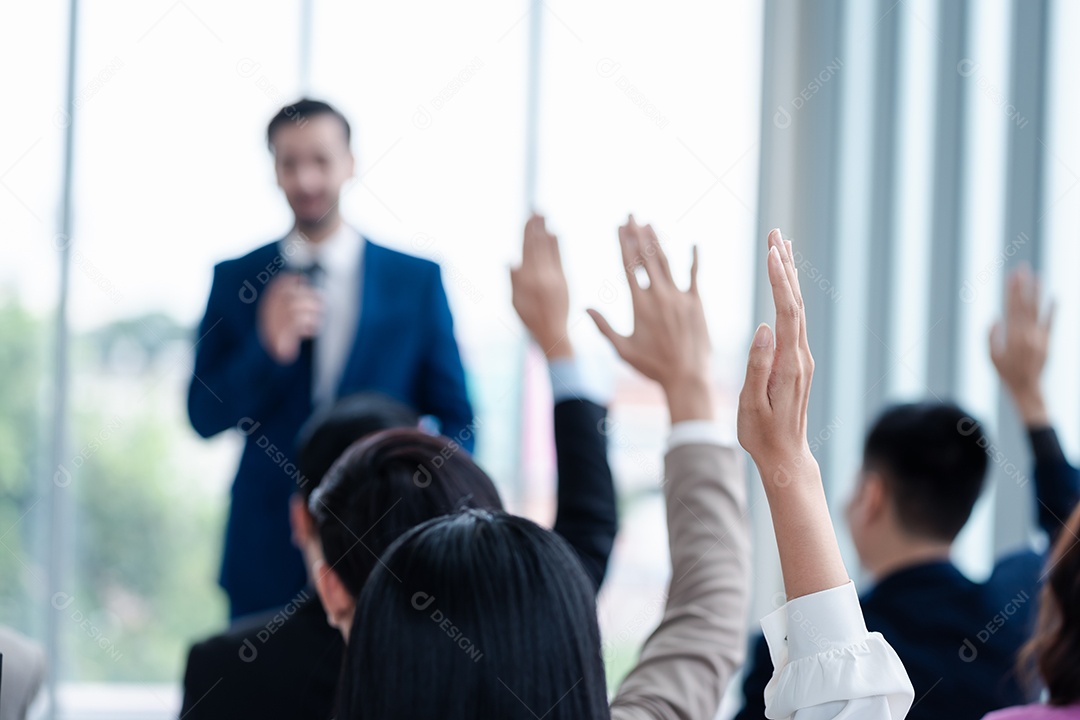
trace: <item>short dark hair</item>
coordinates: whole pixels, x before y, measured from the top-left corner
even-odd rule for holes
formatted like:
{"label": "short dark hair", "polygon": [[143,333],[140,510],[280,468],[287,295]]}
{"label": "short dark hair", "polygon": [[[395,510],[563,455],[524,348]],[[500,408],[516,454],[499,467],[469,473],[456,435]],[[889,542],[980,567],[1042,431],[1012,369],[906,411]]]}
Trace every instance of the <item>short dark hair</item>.
{"label": "short dark hair", "polygon": [[956,405],[936,402],[897,405],[885,410],[872,427],[866,439],[863,456],[864,469],[879,472],[882,476],[902,527],[911,534],[951,542],[965,525],[982,489],[988,464],[987,453],[989,442],[979,422]]}
{"label": "short dark hair", "polygon": [[1019,665],[1022,671],[1035,670],[1047,690],[1049,705],[1066,706],[1080,701],[1080,663],[1076,662],[1080,654],[1080,552],[1076,538],[1080,536],[1080,505],[1073,510],[1066,524],[1066,531],[1059,534],[1047,560],[1048,576],[1040,594],[1038,618],[1034,635],[1022,649],[1019,656]]}
{"label": "short dark hair", "polygon": [[303,98],[292,104],[282,107],[272,119],[267,127],[267,143],[271,150],[273,149],[273,138],[278,129],[290,122],[302,125],[312,118],[321,115],[328,114],[337,118],[342,124],[347,146],[351,141],[351,131],[350,124],[342,113],[326,102],[307,98]]}
{"label": "short dark hair", "polygon": [[368,391],[349,395],[313,415],[303,426],[298,434],[297,447],[298,490],[306,502],[334,462],[356,441],[374,432],[399,427],[416,427],[420,417],[412,408],[382,393]]}
{"label": "short dark hair", "polygon": [[335,570],[352,597],[358,597],[379,556],[404,532],[428,520],[466,508],[502,509],[502,503],[494,484],[459,445],[444,437],[436,437],[415,429],[393,429],[377,433],[355,443],[335,462],[309,500],[309,509],[317,526],[325,560]]}
{"label": "short dark hair", "polygon": [[503,513],[472,510],[432,520],[406,533],[390,548],[364,588],[356,608],[340,694],[340,720],[474,720],[478,718],[534,720],[539,713],[552,720],[610,718],[593,586],[575,553],[564,539],[528,520]]}

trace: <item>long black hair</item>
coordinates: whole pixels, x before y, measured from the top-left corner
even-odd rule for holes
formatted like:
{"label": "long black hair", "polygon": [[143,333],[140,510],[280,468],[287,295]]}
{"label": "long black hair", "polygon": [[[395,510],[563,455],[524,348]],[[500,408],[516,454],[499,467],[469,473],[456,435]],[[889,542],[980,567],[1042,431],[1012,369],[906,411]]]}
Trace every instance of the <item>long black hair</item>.
{"label": "long black hair", "polygon": [[501,499],[491,479],[462,449],[447,438],[430,436],[416,429],[391,429],[369,435],[350,446],[327,472],[309,500],[309,509],[317,525],[325,561],[334,569],[351,595],[357,598],[380,555],[405,532],[430,519],[466,508],[502,509]]}
{"label": "long black hair", "polygon": [[426,522],[404,534],[389,548],[371,574],[357,604],[349,645],[338,720],[536,720],[597,720],[609,716],[593,585],[573,550],[561,537],[525,519],[497,511],[471,509]]}

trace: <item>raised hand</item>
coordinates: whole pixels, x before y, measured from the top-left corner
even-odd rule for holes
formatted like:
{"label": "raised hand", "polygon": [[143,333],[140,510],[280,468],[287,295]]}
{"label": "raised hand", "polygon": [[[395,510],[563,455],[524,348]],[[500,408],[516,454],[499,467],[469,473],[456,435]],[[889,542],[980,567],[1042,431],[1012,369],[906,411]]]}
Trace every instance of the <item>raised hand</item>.
{"label": "raised hand", "polygon": [[[629,284],[633,309],[634,327],[632,334],[627,337],[616,333],[604,317],[594,309],[587,310],[602,333],[610,340],[618,354],[629,364],[644,375],[658,382],[667,394],[672,421],[712,418],[709,361],[711,350],[706,321],[697,283],[697,248],[694,249],[689,290],[681,291],[673,280],[667,258],[651,225],[638,226],[631,215],[626,224],[618,229],[625,273]],[[637,267],[645,267],[650,286],[642,288],[635,273]]]}
{"label": "raised hand", "polygon": [[[764,322],[756,330],[749,356],[745,381],[739,400],[738,439],[760,468],[767,468],[774,472],[788,473],[796,466],[811,459],[807,438],[807,409],[814,365],[807,338],[805,312],[790,241],[784,241],[779,230],[772,230],[768,237],[767,267],[776,313],[775,346],[773,332]],[[762,477],[767,485],[771,478]]]}
{"label": "raised hand", "polygon": [[807,409],[814,366],[807,338],[806,317],[790,242],[785,242],[777,229],[768,235],[767,269],[776,312],[775,333],[765,323],[758,327],[750,350],[745,383],[739,399],[738,439],[756,463],[771,511],[787,596],[791,599],[843,585],[848,579],[831,521],[818,467],[807,442]]}
{"label": "raised hand", "polygon": [[1022,266],[1008,275],[1005,320],[995,322],[991,329],[989,338],[990,356],[999,376],[1011,395],[1025,424],[1029,426],[1041,426],[1050,424],[1041,387],[1041,375],[1047,358],[1054,311],[1053,303],[1047,312],[1040,314],[1040,284],[1027,266]]}
{"label": "raised hand", "polygon": [[521,266],[511,269],[512,304],[523,323],[549,360],[571,356],[573,352],[567,330],[567,320],[569,309],[569,296],[567,282],[563,271],[557,238],[546,229],[544,216],[534,214],[525,224]]}

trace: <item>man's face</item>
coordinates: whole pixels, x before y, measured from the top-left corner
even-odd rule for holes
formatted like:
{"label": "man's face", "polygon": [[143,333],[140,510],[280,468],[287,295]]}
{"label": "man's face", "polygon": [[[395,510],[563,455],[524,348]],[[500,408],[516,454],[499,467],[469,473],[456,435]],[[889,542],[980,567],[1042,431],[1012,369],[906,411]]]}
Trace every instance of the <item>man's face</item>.
{"label": "man's face", "polygon": [[335,116],[321,113],[302,123],[287,123],[276,130],[272,141],[278,185],[283,189],[299,225],[316,226],[327,219],[335,216],[342,186],[353,174],[354,160],[345,138],[344,127]]}

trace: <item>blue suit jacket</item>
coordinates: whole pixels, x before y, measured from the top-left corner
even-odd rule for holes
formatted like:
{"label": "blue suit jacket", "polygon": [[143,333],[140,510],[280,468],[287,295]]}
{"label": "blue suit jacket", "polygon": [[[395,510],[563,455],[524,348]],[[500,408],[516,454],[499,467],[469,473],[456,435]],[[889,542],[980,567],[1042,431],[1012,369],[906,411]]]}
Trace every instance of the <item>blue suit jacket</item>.
{"label": "blue suit jacket", "polygon": [[[205,438],[235,427],[245,436],[245,445],[233,486],[220,581],[229,596],[232,617],[284,605],[306,586],[307,579],[301,556],[291,542],[287,501],[302,479],[294,464],[294,444],[298,431],[313,409],[311,398],[312,364],[310,343],[305,342],[299,358],[289,366],[278,365],[268,354],[257,337],[256,311],[261,290],[287,267],[276,240],[239,258],[217,264],[205,315],[199,327],[194,367],[188,397],[188,413],[194,429]],[[463,367],[453,333],[452,319],[437,264],[364,241],[359,326],[335,396],[340,397],[363,390],[380,391],[440,420],[443,434],[455,439],[470,452],[473,448],[472,410],[467,397]]]}

